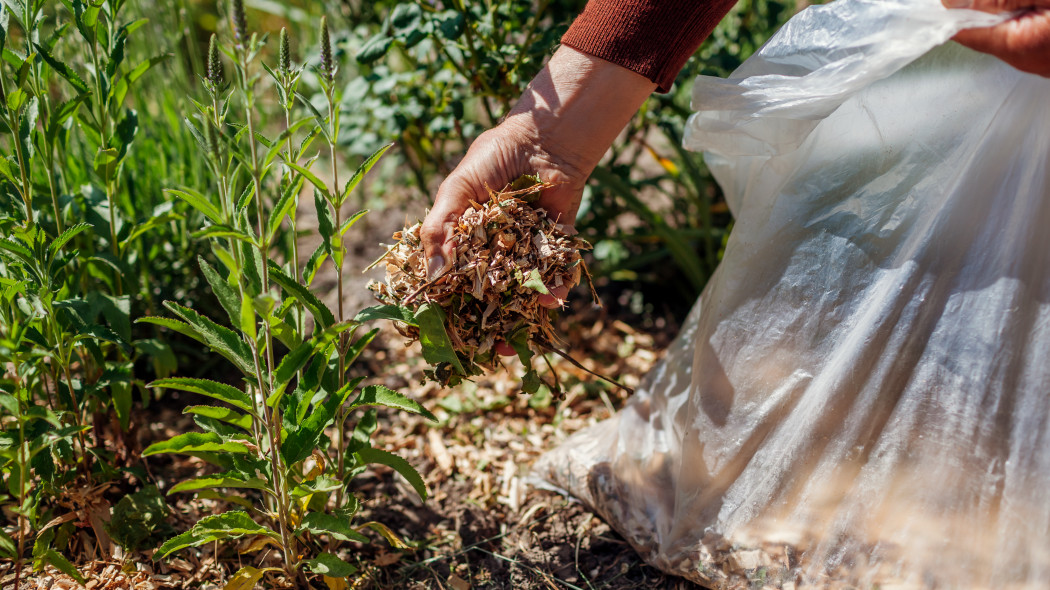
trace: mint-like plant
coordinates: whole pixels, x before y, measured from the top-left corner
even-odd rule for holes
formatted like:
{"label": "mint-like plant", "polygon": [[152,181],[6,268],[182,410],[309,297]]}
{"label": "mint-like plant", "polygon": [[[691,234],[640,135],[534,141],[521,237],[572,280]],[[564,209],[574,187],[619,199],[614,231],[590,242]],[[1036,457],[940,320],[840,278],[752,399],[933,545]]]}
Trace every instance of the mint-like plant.
{"label": "mint-like plant", "polygon": [[[197,102],[193,131],[217,179],[218,193],[212,196],[185,186],[169,192],[187,201],[209,221],[198,235],[208,241],[221,264],[216,268],[201,260],[202,270],[228,317],[218,322],[176,302],[164,304],[177,317],[147,317],[139,321],[160,325],[197,340],[230,362],[243,378],[235,385],[181,377],[156,380],[150,386],[193,392],[219,403],[185,408],[201,428],[152,445],[142,454],[177,453],[195,456],[218,467],[220,472],[181,482],[168,491],[219,494],[229,490],[251,490],[259,503],[236,502],[245,508],[202,518],[190,530],[166,541],[156,554],[159,559],[185,548],[221,540],[255,536],[254,548],[276,545],[283,556],[283,572],[289,579],[304,581],[308,572],[334,583],[356,571],[336,554],[340,542],[369,540],[361,531],[370,527],[397,545],[401,543],[382,523],[355,523],[360,501],[353,491],[352,480],[370,464],[385,464],[403,475],[423,499],[428,494],[422,478],[403,458],[371,445],[370,436],[377,429],[375,406],[385,406],[434,418],[420,403],[380,385],[362,385],[363,377],[351,377],[350,368],[378,330],[357,334],[362,324],[345,318],[341,285],[345,255],[344,236],[364,212],[343,216],[343,204],[389,146],[368,157],[344,185],[339,185],[336,143],[339,134],[337,77],[326,20],[321,21],[320,65],[313,72],[328,102],[324,111],[301,98],[308,115],[294,121],[296,87],[304,70],[292,66],[289,35],[281,32],[276,69],[265,65],[285,116],[285,130],[273,140],[264,136],[258,114],[260,76],[254,68],[266,39],[250,31],[241,1],[229,3],[230,43],[212,37],[203,81],[208,100]],[[298,194],[308,182],[313,191],[322,242],[301,271],[294,257],[286,261],[272,255],[275,236],[287,218],[293,223]],[[310,288],[325,259],[332,258],[340,285],[338,309],[333,313]],[[243,567],[234,577],[246,587],[266,576],[267,568]],[[324,155],[330,165],[330,185],[313,166]],[[326,142],[323,152],[310,150],[318,137]],[[343,439],[348,426],[354,435]],[[325,431],[334,428],[334,441]]]}

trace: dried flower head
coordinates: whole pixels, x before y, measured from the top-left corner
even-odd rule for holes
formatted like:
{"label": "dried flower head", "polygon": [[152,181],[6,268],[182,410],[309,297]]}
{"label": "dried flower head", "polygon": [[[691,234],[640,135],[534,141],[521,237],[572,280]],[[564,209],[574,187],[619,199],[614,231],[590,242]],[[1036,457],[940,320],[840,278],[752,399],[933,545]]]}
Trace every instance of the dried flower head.
{"label": "dried flower head", "polygon": [[224,75],[216,34],[212,34],[209,41],[206,79],[216,88],[222,87]]}
{"label": "dried flower head", "polygon": [[282,27],[279,37],[279,71],[284,74],[289,74],[291,70],[291,62],[290,49],[288,35],[286,28]]}
{"label": "dried flower head", "polygon": [[328,25],[326,16],[322,16],[320,23],[320,40],[321,72],[326,82],[330,84],[334,81],[335,67]]}
{"label": "dried flower head", "polygon": [[[419,223],[394,234],[397,243],[379,261],[386,261],[386,283],[372,282],[369,287],[380,301],[416,311],[425,303],[440,306],[444,312],[446,332],[454,350],[464,366],[492,369],[499,363],[494,348],[496,341],[527,341],[548,349],[556,340],[548,310],[540,305],[539,297],[554,288],[576,284],[585,270],[579,250],[591,248],[585,240],[568,234],[565,227],[548,219],[543,209],[535,208],[525,201],[538,199],[539,191],[550,186],[541,182],[525,189],[493,192],[484,204],[473,203],[458,221],[451,238],[454,256],[450,269],[433,281],[428,281]],[[396,324],[402,335],[416,340],[420,335],[419,328],[405,323]]]}
{"label": "dried flower head", "polygon": [[247,38],[247,23],[243,0],[231,0],[230,7],[230,17],[234,40],[240,46],[245,46]]}

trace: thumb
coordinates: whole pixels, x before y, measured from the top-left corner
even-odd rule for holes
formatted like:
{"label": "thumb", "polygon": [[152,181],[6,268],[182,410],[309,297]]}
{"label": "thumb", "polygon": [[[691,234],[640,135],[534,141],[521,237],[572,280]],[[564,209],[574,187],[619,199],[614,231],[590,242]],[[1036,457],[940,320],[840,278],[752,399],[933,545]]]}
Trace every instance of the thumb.
{"label": "thumb", "polygon": [[433,280],[450,267],[454,260],[451,239],[454,228],[460,217],[466,209],[473,194],[468,185],[458,177],[450,176],[442,183],[437,192],[433,206],[421,225],[420,235],[427,263],[428,280]]}

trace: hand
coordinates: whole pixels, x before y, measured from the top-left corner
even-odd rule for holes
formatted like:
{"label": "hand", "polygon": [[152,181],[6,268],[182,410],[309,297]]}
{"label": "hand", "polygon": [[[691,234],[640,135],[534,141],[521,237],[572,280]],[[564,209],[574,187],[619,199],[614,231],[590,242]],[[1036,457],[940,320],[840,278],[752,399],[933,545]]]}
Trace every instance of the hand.
{"label": "hand", "polygon": [[[432,278],[443,272],[452,259],[448,240],[455,223],[472,201],[481,203],[488,200],[489,189],[497,190],[524,174],[533,174],[554,186],[543,191],[536,206],[544,209],[552,220],[567,226],[571,231],[590,170],[581,170],[579,159],[543,145],[540,132],[531,117],[513,117],[478,137],[472,144],[463,160],[439,187],[433,207],[423,223],[421,234],[428,261],[428,272]],[[540,295],[540,304],[552,308],[559,306],[568,293],[568,286],[551,289],[552,295]]]}
{"label": "hand", "polygon": [[[441,274],[452,261],[449,239],[455,222],[472,200],[482,202],[488,200],[488,189],[497,190],[527,172],[556,185],[542,194],[539,204],[556,221],[571,227],[575,220],[586,179],[619,133],[656,86],[653,82],[625,68],[563,45],[526,89],[519,101],[501,124],[481,135],[471,146],[464,159],[439,187],[433,207],[422,224],[421,235],[431,277]],[[542,296],[541,303],[554,307],[566,293],[555,292],[554,297]]]}
{"label": "hand", "polygon": [[969,29],[958,33],[953,39],[963,45],[975,50],[991,54],[1022,71],[1050,78],[1050,0],[971,0],[942,0],[949,8],[968,8],[988,12],[1020,12],[1007,21],[992,27]]}

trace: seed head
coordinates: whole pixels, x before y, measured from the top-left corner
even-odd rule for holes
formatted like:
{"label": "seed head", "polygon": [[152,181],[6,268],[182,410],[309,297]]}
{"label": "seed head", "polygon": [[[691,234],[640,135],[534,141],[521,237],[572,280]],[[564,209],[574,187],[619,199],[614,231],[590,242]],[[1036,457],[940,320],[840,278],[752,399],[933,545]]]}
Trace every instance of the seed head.
{"label": "seed head", "polygon": [[247,24],[243,0],[231,0],[230,7],[230,15],[233,32],[233,36],[236,43],[241,46],[244,46],[247,38]]}
{"label": "seed head", "polygon": [[326,17],[322,16],[320,23],[321,63],[321,69],[322,75],[330,85],[334,80],[335,66],[333,59],[330,36]]}
{"label": "seed head", "polygon": [[206,79],[217,88],[222,86],[224,74],[217,41],[216,35],[212,34],[209,41]]}
{"label": "seed head", "polygon": [[291,71],[291,61],[289,41],[286,28],[281,28],[279,39],[279,69],[282,73],[287,74]]}

